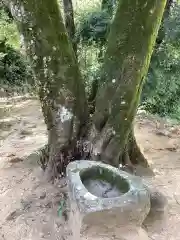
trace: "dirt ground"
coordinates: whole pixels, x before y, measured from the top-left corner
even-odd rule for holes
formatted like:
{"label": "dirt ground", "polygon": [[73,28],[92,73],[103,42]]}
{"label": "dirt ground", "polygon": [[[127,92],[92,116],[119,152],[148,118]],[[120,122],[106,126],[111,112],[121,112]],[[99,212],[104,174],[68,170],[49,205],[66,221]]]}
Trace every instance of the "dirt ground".
{"label": "dirt ground", "polygon": [[[37,101],[33,99],[25,99],[21,100],[17,99],[0,99],[0,240],[62,240],[69,239],[71,226],[66,223],[63,216],[59,217],[57,213],[62,195],[62,182],[52,185],[46,181],[42,172],[36,161],[38,156],[35,152],[46,143],[47,139],[45,127],[39,105]],[[167,215],[159,222],[154,221],[152,224],[145,226],[150,239],[157,240],[167,240],[180,239],[180,230],[179,232],[180,221],[180,126],[176,125],[172,125],[164,121],[142,113],[137,118],[135,129],[138,142],[155,173],[155,177],[145,178],[146,181],[156,189],[164,194],[168,201]],[[85,232],[82,232],[82,239],[87,239]]]}

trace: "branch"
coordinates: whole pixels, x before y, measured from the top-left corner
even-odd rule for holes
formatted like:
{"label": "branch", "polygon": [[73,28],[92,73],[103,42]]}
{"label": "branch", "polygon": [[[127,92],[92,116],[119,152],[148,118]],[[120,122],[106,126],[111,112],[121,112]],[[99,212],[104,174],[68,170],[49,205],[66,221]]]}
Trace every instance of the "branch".
{"label": "branch", "polygon": [[73,7],[72,0],[63,0],[64,12],[65,20],[65,24],[67,31],[69,35],[70,40],[71,39],[73,47],[76,57],[77,57],[77,44],[75,40],[75,29],[74,16],[74,12]]}

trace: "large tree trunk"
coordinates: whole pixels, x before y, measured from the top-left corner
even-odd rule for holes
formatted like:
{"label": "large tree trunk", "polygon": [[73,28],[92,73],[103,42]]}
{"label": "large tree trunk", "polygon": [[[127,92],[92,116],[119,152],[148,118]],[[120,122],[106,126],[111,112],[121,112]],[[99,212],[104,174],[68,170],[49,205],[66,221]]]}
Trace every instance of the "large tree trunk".
{"label": "large tree trunk", "polygon": [[63,168],[68,163],[61,163],[62,155],[67,153],[69,149],[81,134],[88,120],[88,111],[85,93],[85,88],[80,73],[71,43],[70,43],[56,0],[47,1],[41,0],[7,0],[7,3],[17,23],[20,32],[23,37],[27,53],[30,58],[33,68],[39,91],[39,95],[48,132],[48,139],[49,159],[48,166],[49,172],[56,176],[58,167],[60,172],[63,172]]}
{"label": "large tree trunk", "polygon": [[[95,127],[94,127],[92,136],[93,140],[93,154],[95,159],[103,160],[115,166],[119,166],[119,161],[126,150],[129,135],[136,112],[142,88],[144,81],[144,77],[147,73],[153,49],[163,14],[166,0],[155,0],[147,1],[141,0],[137,1],[131,0],[120,1],[111,29],[108,40],[107,50],[102,70],[101,85],[98,92],[96,102],[96,111],[93,118]],[[144,164],[147,165],[146,161]]]}

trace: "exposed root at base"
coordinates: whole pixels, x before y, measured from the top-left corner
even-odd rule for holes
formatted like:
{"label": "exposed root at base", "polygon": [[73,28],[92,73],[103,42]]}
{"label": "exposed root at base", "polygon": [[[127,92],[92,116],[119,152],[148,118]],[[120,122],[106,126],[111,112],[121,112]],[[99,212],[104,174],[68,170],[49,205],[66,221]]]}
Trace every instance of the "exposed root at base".
{"label": "exposed root at base", "polygon": [[66,173],[66,168],[69,163],[74,161],[77,160],[86,159],[90,159],[90,152],[87,147],[87,149],[85,149],[84,142],[82,141],[78,141],[78,145],[77,143],[72,143],[67,147],[58,151],[58,153],[54,151],[54,155],[53,152],[47,144],[40,152],[40,157],[39,164],[43,170],[47,173],[47,176],[50,181],[54,181],[55,179],[64,177]]}
{"label": "exposed root at base", "polygon": [[[66,174],[66,168],[69,163],[74,161],[77,160],[86,159],[88,160],[93,159],[91,155],[91,149],[87,148],[85,148],[86,141],[82,140],[80,141],[71,143],[66,147],[57,151],[57,149],[54,150],[53,147],[51,148],[47,145],[42,149],[41,150],[39,163],[41,167],[46,173],[49,181],[53,181],[58,178],[58,179],[64,177]],[[150,168],[148,163],[137,144],[135,137],[131,133],[131,138],[129,138],[129,141],[125,149],[123,154],[119,160],[120,165],[120,169],[121,169],[128,172],[132,174],[135,174],[137,164],[143,167],[144,168]],[[111,165],[110,161],[109,164]]]}

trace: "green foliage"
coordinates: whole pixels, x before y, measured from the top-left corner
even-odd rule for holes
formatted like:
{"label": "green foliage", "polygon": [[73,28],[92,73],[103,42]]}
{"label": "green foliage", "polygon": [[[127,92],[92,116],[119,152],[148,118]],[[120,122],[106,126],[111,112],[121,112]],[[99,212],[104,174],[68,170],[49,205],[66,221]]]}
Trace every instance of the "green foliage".
{"label": "green foliage", "polygon": [[101,59],[103,55],[107,36],[109,28],[111,22],[111,18],[109,14],[105,11],[103,11],[95,5],[93,9],[88,9],[88,11],[83,11],[78,15],[76,20],[77,24],[77,33],[76,35],[78,43],[78,58],[81,71],[83,76],[85,80],[86,87],[86,91],[89,96],[89,92],[90,93],[93,81],[99,79],[99,70],[102,64]]}
{"label": "green foliage", "polygon": [[109,29],[109,27],[111,22],[111,18],[108,12],[99,10],[101,11],[95,11],[88,13],[80,19],[79,24],[77,28],[77,40],[78,42],[81,41],[85,43],[92,44],[92,42],[104,44],[106,41],[107,36]]}
{"label": "green foliage", "polygon": [[11,13],[8,7],[2,3],[0,3],[0,19],[2,19],[4,17],[9,23],[13,22],[13,18]]}
{"label": "green foliage", "polygon": [[12,46],[17,49],[19,49],[20,45],[20,43],[18,31],[16,26],[11,17],[10,13],[6,11],[8,10],[1,7],[0,10],[0,40],[7,39],[7,43],[8,43]]}
{"label": "green foliage", "polygon": [[180,62],[180,6],[178,5],[173,8],[171,14],[164,22],[165,37],[162,43],[158,49],[155,49],[151,62],[146,84],[145,84],[142,96],[142,101],[145,109],[152,113],[156,113],[162,116],[175,114],[180,104],[180,68],[179,70]]}
{"label": "green foliage", "polygon": [[94,43],[91,45],[80,45],[79,47],[78,54],[79,64],[83,77],[85,80],[86,87],[86,91],[89,95],[89,91],[90,93],[92,83],[94,80],[99,78],[99,70],[101,66],[101,62],[99,60],[99,54],[100,50],[96,44]]}
{"label": "green foliage", "polygon": [[5,85],[14,86],[21,86],[24,84],[31,84],[33,83],[33,79],[31,70],[28,66],[28,64],[24,56],[18,51],[13,48],[8,44],[7,44],[6,40],[2,40],[4,41],[0,41],[0,80],[1,86]]}
{"label": "green foliage", "polygon": [[104,10],[108,12],[112,17],[116,9],[117,4],[117,0],[102,0],[102,2],[101,6],[102,10]]}
{"label": "green foliage", "polygon": [[10,13],[7,8],[6,9],[3,5],[1,6],[0,4],[0,83],[2,88],[14,89],[17,92],[24,90],[28,91],[30,87],[30,85],[34,85],[33,75],[28,63],[25,57],[20,52],[20,40],[18,32],[16,26]]}

